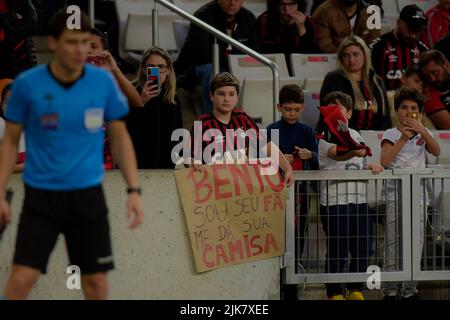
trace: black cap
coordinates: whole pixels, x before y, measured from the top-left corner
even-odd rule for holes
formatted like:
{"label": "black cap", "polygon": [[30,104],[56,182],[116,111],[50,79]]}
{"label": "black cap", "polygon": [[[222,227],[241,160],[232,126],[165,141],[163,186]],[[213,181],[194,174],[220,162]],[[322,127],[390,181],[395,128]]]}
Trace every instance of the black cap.
{"label": "black cap", "polygon": [[418,32],[422,30],[426,25],[427,21],[427,17],[425,15],[424,11],[416,5],[408,5],[404,7],[403,8],[400,13],[400,19],[405,22],[410,32]]}

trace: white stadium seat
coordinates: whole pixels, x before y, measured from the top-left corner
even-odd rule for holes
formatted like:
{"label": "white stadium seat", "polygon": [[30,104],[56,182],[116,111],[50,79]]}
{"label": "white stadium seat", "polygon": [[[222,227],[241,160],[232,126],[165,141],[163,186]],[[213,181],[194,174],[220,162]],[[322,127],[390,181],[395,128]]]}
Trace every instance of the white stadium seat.
{"label": "white stadium seat", "polygon": [[[229,55],[229,66],[230,70],[240,81],[242,86],[243,79],[267,79],[272,78],[272,72],[269,67],[264,65],[255,59],[247,55],[235,54],[237,55]],[[285,78],[289,77],[289,74],[284,54],[279,53],[277,54],[264,54],[265,57],[274,62],[278,65],[279,69],[280,78]]]}
{"label": "white stadium seat", "polygon": [[397,0],[383,0],[382,2],[382,6],[384,13],[385,16],[398,16],[399,10]]}
{"label": "white stadium seat", "polygon": [[323,82],[323,79],[311,79],[305,78],[302,87],[303,90],[308,91],[314,91],[320,92]]}
{"label": "white stadium seat", "polygon": [[[240,97],[240,104],[241,108],[258,122],[260,122],[264,128],[274,121],[273,116],[273,83],[272,79],[267,78],[265,79],[244,79]],[[303,80],[292,78],[284,78],[280,80],[280,87],[289,84],[296,84],[301,86]]]}
{"label": "white stadium seat", "polygon": [[442,166],[449,167],[450,165],[450,131],[434,131],[433,134],[440,146],[441,150],[441,154],[436,158],[436,162],[435,163],[440,165]]}
{"label": "white stadium seat", "polygon": [[129,14],[127,20],[125,37],[125,41],[124,48],[126,52],[131,51],[135,52],[144,51],[152,45],[152,23],[151,19],[149,15],[133,14]]}
{"label": "white stadium seat", "polygon": [[[128,18],[129,15],[148,15],[151,24],[151,16],[153,5],[153,1],[141,0],[116,0],[115,2],[117,15],[119,26],[119,54],[121,58],[126,60],[132,63],[138,63],[140,59],[140,55],[125,49],[126,41],[127,28]],[[137,46],[135,42],[134,44],[131,39],[129,45]],[[149,37],[151,41],[151,28],[149,31]],[[133,21],[130,22],[134,23]]]}
{"label": "white stadium seat", "polygon": [[320,96],[318,91],[304,91],[304,108],[303,112],[301,116],[301,122],[309,125],[315,129],[320,116],[320,109],[319,111],[320,103]]}
{"label": "white stadium seat", "polygon": [[174,22],[178,19],[180,19],[180,17],[173,13],[167,14],[159,14],[159,46],[166,50],[170,53],[177,50],[177,46],[174,29]]}
{"label": "white stadium seat", "polygon": [[176,45],[178,53],[179,52],[180,52],[183,46],[189,31],[190,26],[190,22],[185,20],[174,20],[173,23],[175,38]]}
{"label": "white stadium seat", "polygon": [[336,54],[291,54],[290,61],[294,77],[306,79],[323,79],[329,71],[336,69]]}

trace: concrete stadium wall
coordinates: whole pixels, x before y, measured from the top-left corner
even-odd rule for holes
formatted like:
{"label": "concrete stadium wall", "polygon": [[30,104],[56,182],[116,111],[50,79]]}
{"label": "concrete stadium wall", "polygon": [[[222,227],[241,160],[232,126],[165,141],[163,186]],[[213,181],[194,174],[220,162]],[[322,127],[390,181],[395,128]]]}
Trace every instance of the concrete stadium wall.
{"label": "concrete stadium wall", "polygon": [[[110,299],[279,299],[279,259],[271,259],[223,268],[209,272],[197,274],[195,270],[190,242],[172,171],[166,170],[147,170],[139,172],[139,179],[144,191],[143,204],[146,216],[144,224],[137,231],[130,231],[126,225],[125,210],[125,186],[119,172],[110,172],[106,174],[104,188],[109,208],[112,238],[116,269],[110,272]],[[82,290],[69,290],[66,286],[67,277],[66,270],[69,263],[63,239],[60,238],[48,264],[48,274],[42,276],[30,295],[30,299],[83,299]],[[14,248],[17,226],[23,197],[23,186],[20,175],[13,175],[10,185],[15,192],[12,206],[13,214],[13,222],[6,231],[0,244],[0,296],[3,290],[10,267]]]}

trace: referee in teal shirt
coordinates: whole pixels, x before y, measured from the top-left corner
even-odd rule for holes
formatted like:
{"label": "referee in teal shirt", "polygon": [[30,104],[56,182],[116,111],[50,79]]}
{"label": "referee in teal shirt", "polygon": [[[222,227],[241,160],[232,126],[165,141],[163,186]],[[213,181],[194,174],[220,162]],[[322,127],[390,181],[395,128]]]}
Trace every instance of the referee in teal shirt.
{"label": "referee in teal shirt", "polygon": [[[80,266],[83,291],[87,299],[106,299],[108,295],[107,272],[114,267],[106,202],[101,185],[103,177],[103,158],[104,122],[111,140],[113,156],[121,171],[127,184],[128,197],[126,207],[131,229],[137,227],[143,220],[137,176],[136,155],[122,118],[128,114],[128,106],[125,98],[111,76],[105,71],[85,63],[89,49],[90,29],[89,18],[82,12],[80,29],[69,30],[66,25],[70,15],[63,10],[57,13],[49,23],[49,45],[55,55],[49,65],[41,65],[22,74],[14,82],[5,117],[7,121],[0,159],[0,194],[5,194],[6,185],[16,160],[17,148],[22,130],[25,130],[27,153],[24,173],[25,197],[19,224],[12,270],[3,296],[8,299],[25,299],[41,273],[46,273],[48,259],[60,233],[64,234],[71,265]],[[0,225],[11,222],[11,211],[6,201],[0,196]]]}

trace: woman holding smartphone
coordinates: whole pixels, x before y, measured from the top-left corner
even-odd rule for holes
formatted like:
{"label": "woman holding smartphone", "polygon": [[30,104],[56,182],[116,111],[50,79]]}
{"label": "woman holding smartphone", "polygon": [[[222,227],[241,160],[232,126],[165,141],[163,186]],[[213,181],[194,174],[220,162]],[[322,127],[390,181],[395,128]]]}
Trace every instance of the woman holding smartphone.
{"label": "woman holding smartphone", "polygon": [[176,142],[171,142],[171,136],[173,131],[183,126],[180,108],[175,95],[176,89],[176,80],[172,61],[166,51],[158,47],[152,47],[145,52],[138,70],[138,76],[136,80],[136,89],[140,93],[143,107],[131,107],[129,115],[127,119],[127,126],[135,148],[138,165],[139,169],[173,169],[175,166],[171,159],[171,151]]}

